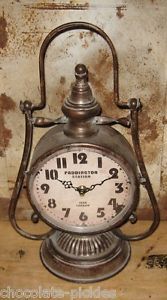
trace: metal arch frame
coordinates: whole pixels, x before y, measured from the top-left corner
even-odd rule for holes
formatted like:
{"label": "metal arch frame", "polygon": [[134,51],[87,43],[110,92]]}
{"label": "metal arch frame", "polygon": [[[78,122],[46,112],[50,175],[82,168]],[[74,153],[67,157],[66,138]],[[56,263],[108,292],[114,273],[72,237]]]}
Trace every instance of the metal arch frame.
{"label": "metal arch frame", "polygon": [[25,140],[23,153],[21,162],[9,207],[9,219],[14,229],[21,235],[29,239],[38,240],[46,239],[53,231],[53,230],[46,233],[37,235],[29,233],[20,228],[16,220],[15,214],[20,194],[26,174],[29,163],[32,146],[33,134],[33,127],[49,127],[56,124],[65,123],[66,121],[63,117],[53,121],[44,120],[41,118],[37,118],[33,121],[33,112],[35,111],[44,109],[46,105],[45,69],[45,55],[48,47],[52,40],[61,34],[69,30],[84,29],[92,31],[100,35],[108,44],[112,53],[113,61],[113,66],[114,98],[114,102],[119,108],[128,109],[130,110],[130,118],[123,118],[118,120],[114,120],[110,118],[100,117],[96,117],[97,125],[106,125],[121,124],[122,126],[131,127],[131,132],[133,145],[140,171],[144,181],[143,185],[145,186],[152,206],[154,215],[152,224],[149,229],[138,235],[130,236],[121,232],[116,229],[112,232],[123,240],[136,241],[146,238],[154,232],[158,226],[160,220],[160,216],[157,201],[154,194],[149,178],[144,162],[141,150],[138,129],[138,113],[141,107],[141,103],[136,99],[130,99],[129,102],[121,102],[119,98],[118,63],[117,55],[113,44],[107,34],[98,27],[92,24],[84,22],[69,22],[71,23],[64,24],[54,29],[48,34],[43,42],[40,50],[39,61],[40,88],[41,92],[41,100],[38,105],[34,105],[29,101],[20,102],[20,109],[25,115]]}
{"label": "metal arch frame", "polygon": [[120,231],[117,231],[117,229],[113,230],[114,234],[118,237],[124,240],[131,241],[137,241],[142,240],[150,236],[157,228],[160,222],[160,214],[158,204],[152,187],[146,167],[144,161],[140,144],[139,134],[138,121],[138,113],[141,108],[141,103],[138,99],[133,98],[129,100],[130,107],[131,129],[132,142],[140,171],[141,173],[141,184],[144,186],[147,191],[152,208],[153,212],[153,220],[149,228],[144,232],[140,234],[136,235],[127,235]]}
{"label": "metal arch frame", "polygon": [[103,30],[96,26],[92,24],[85,22],[71,22],[62,25],[52,30],[46,37],[43,42],[41,46],[39,57],[39,70],[40,82],[41,98],[41,102],[37,105],[32,108],[34,110],[39,110],[44,108],[46,104],[46,96],[45,75],[45,64],[44,64],[46,52],[48,48],[48,47],[52,41],[54,39],[63,33],[73,30],[88,30],[94,32],[102,37],[107,43],[111,51],[113,60],[113,89],[114,87],[113,95],[114,101],[117,106],[121,108],[129,108],[128,102],[121,102],[119,98],[119,69],[118,60],[115,48],[111,40],[108,36]]}

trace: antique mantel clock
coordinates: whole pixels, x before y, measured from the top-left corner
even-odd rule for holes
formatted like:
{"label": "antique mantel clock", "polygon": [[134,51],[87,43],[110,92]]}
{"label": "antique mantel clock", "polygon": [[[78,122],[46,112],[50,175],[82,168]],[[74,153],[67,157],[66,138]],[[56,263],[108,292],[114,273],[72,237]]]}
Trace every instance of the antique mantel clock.
{"label": "antique mantel clock", "polygon": [[[115,49],[109,37],[97,26],[83,22],[71,22],[63,25],[51,31],[45,39],[40,49],[39,62],[41,97],[41,101],[38,105],[34,105],[29,101],[21,102],[20,107],[25,116],[26,126],[24,151],[23,156],[11,201],[9,211],[10,220],[16,231],[26,238],[37,240],[43,240],[40,252],[41,259],[46,268],[57,276],[68,280],[85,283],[99,281],[113,276],[125,267],[130,257],[130,246],[129,241],[138,240],[148,237],[157,228],[159,221],[159,212],[157,204],[141,153],[138,131],[138,113],[141,107],[140,100],[134,98],[122,103],[119,99],[118,72],[118,62]],[[46,51],[52,40],[61,34],[70,30],[89,30],[98,34],[105,40],[110,48],[113,57],[114,79],[114,102],[118,107],[129,111],[128,117],[116,119],[110,117],[100,116],[101,108],[93,96],[88,80],[88,68],[83,64],[78,64],[75,68],[75,82],[72,86],[70,95],[64,102],[62,108],[63,116],[55,120],[41,117],[33,117],[34,111],[44,109],[46,102],[45,73],[44,63]],[[31,234],[21,229],[16,222],[15,213],[23,182],[26,182],[28,198],[34,211],[31,219],[35,223],[40,219],[52,228],[48,233],[37,235]],[[131,236],[124,234],[120,228],[123,224],[129,221],[134,224],[137,220],[136,211],[139,201],[139,192],[141,183],[146,188],[153,209],[154,219],[149,229],[142,234]],[[31,164],[29,164],[32,143],[33,127],[52,127],[38,142],[32,156]],[[131,129],[133,149],[121,133],[111,126],[117,124]]]}

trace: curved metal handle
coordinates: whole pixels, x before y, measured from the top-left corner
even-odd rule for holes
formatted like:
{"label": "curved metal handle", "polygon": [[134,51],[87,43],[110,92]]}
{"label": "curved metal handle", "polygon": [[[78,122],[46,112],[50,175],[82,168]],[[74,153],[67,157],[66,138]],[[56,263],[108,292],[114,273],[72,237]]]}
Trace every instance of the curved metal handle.
{"label": "curved metal handle", "polygon": [[32,104],[30,101],[26,101],[23,103],[21,103],[21,110],[25,115],[25,139],[24,146],[21,163],[13,191],[9,207],[9,219],[13,227],[18,233],[26,238],[34,240],[42,240],[49,236],[53,231],[53,229],[52,228],[49,232],[42,234],[33,234],[26,231],[21,228],[18,224],[16,220],[16,211],[19,198],[22,188],[30,158],[32,146],[33,134],[32,112]]}
{"label": "curved metal handle", "polygon": [[78,30],[76,29],[83,30],[81,29],[89,30],[96,33],[102,37],[107,43],[112,53],[113,63],[113,75],[114,97],[114,101],[117,106],[121,108],[129,108],[129,104],[125,102],[121,102],[119,99],[119,82],[118,73],[119,71],[118,60],[117,56],[116,51],[112,42],[108,36],[103,30],[96,26],[92,24],[85,22],[71,22],[62,25],[54,29],[48,34],[43,42],[40,50],[39,59],[39,65],[40,85],[41,97],[41,101],[38,105],[34,106],[33,107],[32,111],[39,110],[40,110],[44,108],[46,104],[46,95],[45,74],[45,56],[49,45],[52,41],[54,39],[63,33],[73,30]]}
{"label": "curved metal handle", "polygon": [[135,235],[128,235],[123,233],[123,232],[115,230],[113,231],[115,235],[122,239],[130,241],[138,241],[146,238],[150,236],[157,228],[160,222],[160,214],[157,200],[154,193],[149,177],[144,161],[140,144],[139,134],[138,123],[138,112],[141,107],[141,104],[137,99],[133,98],[128,102],[130,102],[131,114],[131,133],[133,145],[141,174],[145,181],[144,185],[147,191],[152,208],[153,212],[153,220],[150,226],[145,232]]}

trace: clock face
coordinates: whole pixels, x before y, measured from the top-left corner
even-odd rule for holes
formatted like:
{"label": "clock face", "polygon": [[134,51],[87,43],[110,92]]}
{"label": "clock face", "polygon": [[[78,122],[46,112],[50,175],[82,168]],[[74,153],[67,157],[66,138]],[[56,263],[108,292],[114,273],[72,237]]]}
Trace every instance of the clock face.
{"label": "clock face", "polygon": [[63,149],[47,157],[33,169],[28,181],[28,191],[32,205],[34,206],[44,220],[51,225],[68,231],[79,232],[95,232],[113,227],[128,213],[133,203],[134,190],[133,177],[130,171],[117,159],[101,150],[86,146],[81,148],[79,147],[70,147],[70,150]]}

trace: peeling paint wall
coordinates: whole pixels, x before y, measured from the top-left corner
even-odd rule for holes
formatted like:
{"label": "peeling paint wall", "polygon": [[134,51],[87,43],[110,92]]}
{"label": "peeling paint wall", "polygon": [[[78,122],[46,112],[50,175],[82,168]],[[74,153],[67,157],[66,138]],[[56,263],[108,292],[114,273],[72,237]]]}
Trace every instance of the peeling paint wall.
{"label": "peeling paint wall", "polygon": [[[167,214],[167,109],[165,97],[165,89],[166,37],[165,32],[167,5],[166,0],[140,0],[100,1],[96,0],[80,1],[61,1],[1,0],[0,5],[0,218],[7,218],[7,209],[19,166],[24,142],[24,117],[19,110],[19,101],[28,99],[35,103],[39,101],[38,55],[41,44],[46,35],[54,28],[64,23],[72,21],[83,21],[90,22],[100,27],[107,33],[114,43],[119,60],[120,72],[120,96],[122,100],[134,97],[139,97],[143,104],[143,109],[140,115],[140,124],[141,142],[144,156],[155,192],[158,198],[162,218],[166,218]],[[94,94],[103,107],[103,114],[115,117],[121,116],[125,113],[117,109],[112,102],[112,59],[108,47],[103,41],[101,37],[87,31],[71,31],[62,35],[52,42],[48,50],[46,59],[47,105],[46,110],[40,114],[50,117],[58,117],[61,113],[61,105],[69,92],[71,83],[74,79],[74,68],[77,63],[85,63],[89,69],[90,81]],[[143,190],[139,214],[141,218],[151,218],[151,213],[146,194]],[[24,188],[19,206],[18,213],[20,218],[30,217],[31,211],[26,200]],[[34,145],[45,131],[35,130]],[[130,141],[130,136],[127,130],[123,130],[126,136]]]}

